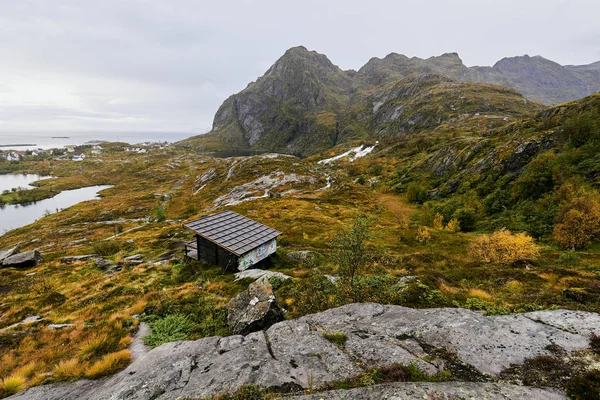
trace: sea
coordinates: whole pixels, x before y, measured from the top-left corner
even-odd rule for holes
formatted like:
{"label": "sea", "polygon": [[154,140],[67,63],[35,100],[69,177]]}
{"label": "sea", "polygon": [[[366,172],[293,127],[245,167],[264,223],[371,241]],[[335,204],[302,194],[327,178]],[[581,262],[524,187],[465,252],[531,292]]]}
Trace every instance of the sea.
{"label": "sea", "polygon": [[78,145],[98,143],[103,141],[112,142],[124,142],[130,144],[135,144],[151,142],[174,142],[199,134],[192,132],[139,131],[38,131],[4,132],[0,131],[0,150],[6,150],[10,149],[19,150],[24,150],[61,148],[67,145]]}

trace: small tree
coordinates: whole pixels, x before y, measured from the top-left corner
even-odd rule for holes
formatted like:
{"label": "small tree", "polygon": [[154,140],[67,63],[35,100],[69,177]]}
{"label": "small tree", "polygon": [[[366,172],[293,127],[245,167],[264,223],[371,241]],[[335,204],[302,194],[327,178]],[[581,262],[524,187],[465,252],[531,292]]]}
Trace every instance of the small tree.
{"label": "small tree", "polygon": [[373,253],[367,243],[371,236],[369,231],[370,219],[363,215],[357,216],[351,229],[341,232],[337,238],[332,241],[333,252],[332,253],[332,259],[338,266],[338,270],[341,277],[353,288],[356,275],[364,271],[372,261]]}
{"label": "small tree", "polygon": [[564,248],[575,249],[582,248],[596,239],[600,237],[600,203],[598,194],[594,193],[577,197],[563,207],[560,212],[553,233],[554,238],[560,246]]}

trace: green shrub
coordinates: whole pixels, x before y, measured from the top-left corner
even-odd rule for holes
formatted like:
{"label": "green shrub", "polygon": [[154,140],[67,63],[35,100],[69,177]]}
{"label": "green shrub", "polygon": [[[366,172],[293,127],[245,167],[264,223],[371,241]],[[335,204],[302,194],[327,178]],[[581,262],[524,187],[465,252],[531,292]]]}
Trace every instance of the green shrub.
{"label": "green shrub", "polygon": [[194,323],[186,316],[176,314],[166,316],[165,318],[159,319],[151,323],[151,332],[148,336],[144,337],[144,343],[152,348],[168,342],[186,339],[194,327]]}
{"label": "green shrub", "polygon": [[462,208],[457,210],[454,214],[454,216],[458,221],[461,232],[470,232],[475,230],[475,226],[477,221],[477,216],[473,210]]}
{"label": "green shrub", "polygon": [[558,259],[558,263],[568,267],[572,267],[578,264],[578,261],[579,263],[581,257],[579,255],[572,251],[569,251],[561,253]]}
{"label": "green shrub", "polygon": [[407,199],[410,203],[414,203],[423,204],[428,199],[428,195],[427,190],[417,183],[413,182],[408,185],[406,192]]}

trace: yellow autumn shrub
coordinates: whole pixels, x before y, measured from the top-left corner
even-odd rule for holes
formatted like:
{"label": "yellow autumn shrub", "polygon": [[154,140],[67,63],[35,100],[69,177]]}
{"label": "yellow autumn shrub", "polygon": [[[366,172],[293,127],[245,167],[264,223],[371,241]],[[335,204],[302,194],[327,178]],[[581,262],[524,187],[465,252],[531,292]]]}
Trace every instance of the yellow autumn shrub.
{"label": "yellow autumn shrub", "polygon": [[508,230],[495,231],[490,235],[482,235],[472,242],[469,249],[469,255],[476,261],[490,263],[510,263],[521,260],[534,259],[538,257],[540,247],[534,241],[532,237],[522,233],[513,234]]}

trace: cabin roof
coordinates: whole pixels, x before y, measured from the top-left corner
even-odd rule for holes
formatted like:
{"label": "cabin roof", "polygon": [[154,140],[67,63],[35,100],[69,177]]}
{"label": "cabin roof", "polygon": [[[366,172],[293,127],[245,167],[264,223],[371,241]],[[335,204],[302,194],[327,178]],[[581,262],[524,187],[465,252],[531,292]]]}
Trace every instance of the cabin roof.
{"label": "cabin roof", "polygon": [[219,213],[202,217],[196,220],[184,223],[184,226],[192,230],[197,234],[238,256],[240,256],[282,234],[278,231],[246,217],[231,211],[225,211]]}

